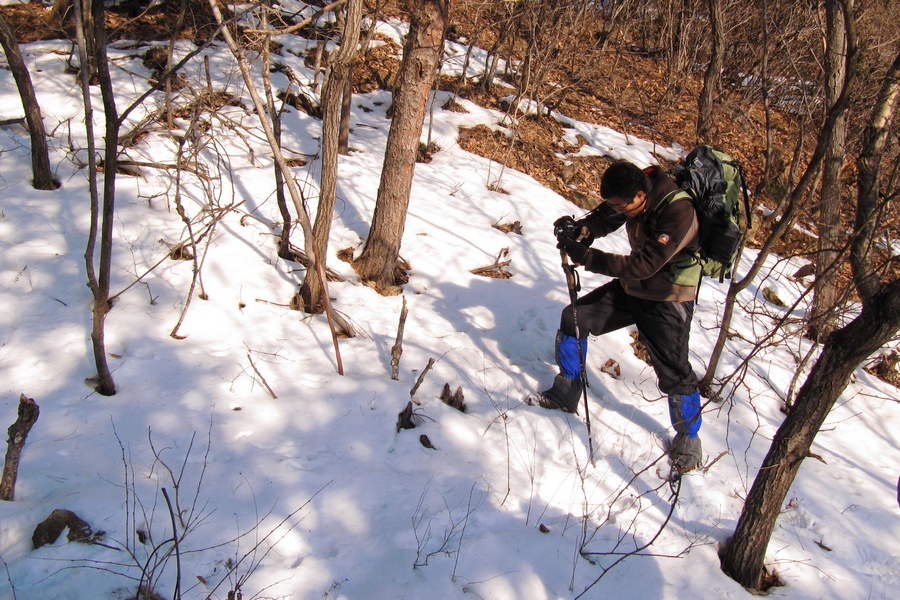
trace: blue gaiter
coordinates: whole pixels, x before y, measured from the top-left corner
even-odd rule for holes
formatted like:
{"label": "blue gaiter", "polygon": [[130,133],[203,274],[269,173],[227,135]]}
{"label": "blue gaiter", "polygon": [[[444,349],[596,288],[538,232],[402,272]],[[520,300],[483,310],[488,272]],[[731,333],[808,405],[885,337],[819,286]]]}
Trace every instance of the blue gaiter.
{"label": "blue gaiter", "polygon": [[559,332],[557,336],[557,354],[556,359],[565,377],[572,379],[581,379],[581,362],[586,360],[588,338],[581,339],[581,360],[579,360],[578,349],[578,339],[574,337]]}
{"label": "blue gaiter", "polygon": [[671,421],[677,432],[683,431],[691,438],[697,437],[702,421],[701,407],[702,403],[699,391],[695,390],[691,395],[683,395],[675,397],[669,396],[669,409]]}

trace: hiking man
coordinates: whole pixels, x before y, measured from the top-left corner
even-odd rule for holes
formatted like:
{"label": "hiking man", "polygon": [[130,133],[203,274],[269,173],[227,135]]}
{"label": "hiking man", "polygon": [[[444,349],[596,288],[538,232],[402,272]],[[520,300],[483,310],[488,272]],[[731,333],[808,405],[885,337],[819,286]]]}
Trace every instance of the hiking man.
{"label": "hiking man", "polygon": [[[690,198],[661,167],[653,166],[643,170],[628,161],[617,161],[606,170],[601,179],[600,193],[605,202],[579,221],[564,216],[554,224],[559,246],[575,265],[583,265],[586,270],[616,278],[577,300],[575,308],[570,304],[563,310],[556,340],[556,358],[560,371],[550,388],[537,395],[539,406],[575,413],[584,388],[583,367],[587,351],[588,335],[598,336],[634,324],[648,352],[662,392],[668,395],[670,418],[676,432],[669,454],[675,468],[682,472],[696,468],[702,460],[701,443],[698,434],[702,420],[698,382],[689,361],[688,347],[691,322],[701,271],[696,255],[699,247],[697,214]],[[593,241],[619,229],[624,224],[632,251],[626,256],[589,248]]]}

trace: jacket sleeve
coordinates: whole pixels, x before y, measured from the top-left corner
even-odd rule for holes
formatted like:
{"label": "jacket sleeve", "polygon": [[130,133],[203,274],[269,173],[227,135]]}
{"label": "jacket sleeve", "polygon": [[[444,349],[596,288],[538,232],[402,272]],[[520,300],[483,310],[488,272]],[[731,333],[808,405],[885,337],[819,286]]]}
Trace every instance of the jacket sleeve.
{"label": "jacket sleeve", "polygon": [[586,225],[590,232],[588,244],[595,239],[601,238],[619,229],[625,223],[626,219],[624,215],[617,213],[605,203],[603,203],[578,222],[579,224]]}
{"label": "jacket sleeve", "polygon": [[[673,202],[660,214],[655,226],[646,236],[646,240],[640,248],[633,248],[631,255],[618,255],[594,249],[590,250],[585,261],[585,270],[627,280],[642,280],[654,275],[675,257],[697,234],[697,225],[694,207],[690,201],[679,200]],[[649,219],[643,219],[638,223],[638,227],[649,227]]]}

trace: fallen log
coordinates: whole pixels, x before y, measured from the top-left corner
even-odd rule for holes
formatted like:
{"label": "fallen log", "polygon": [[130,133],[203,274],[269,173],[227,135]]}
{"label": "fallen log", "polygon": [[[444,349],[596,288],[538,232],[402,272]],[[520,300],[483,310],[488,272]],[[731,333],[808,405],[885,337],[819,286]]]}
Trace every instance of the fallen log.
{"label": "fallen log", "polygon": [[14,424],[8,428],[8,444],[2,476],[0,480],[0,500],[13,501],[20,457],[27,435],[39,416],[39,408],[33,399],[21,394],[18,410],[18,417]]}

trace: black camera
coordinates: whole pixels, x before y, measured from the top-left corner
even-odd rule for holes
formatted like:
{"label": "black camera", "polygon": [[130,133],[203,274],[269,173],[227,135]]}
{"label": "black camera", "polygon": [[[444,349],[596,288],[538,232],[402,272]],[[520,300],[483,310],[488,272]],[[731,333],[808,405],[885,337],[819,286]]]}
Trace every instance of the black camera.
{"label": "black camera", "polygon": [[554,221],[554,234],[557,239],[566,239],[577,240],[581,233],[581,226],[570,216],[564,216]]}

